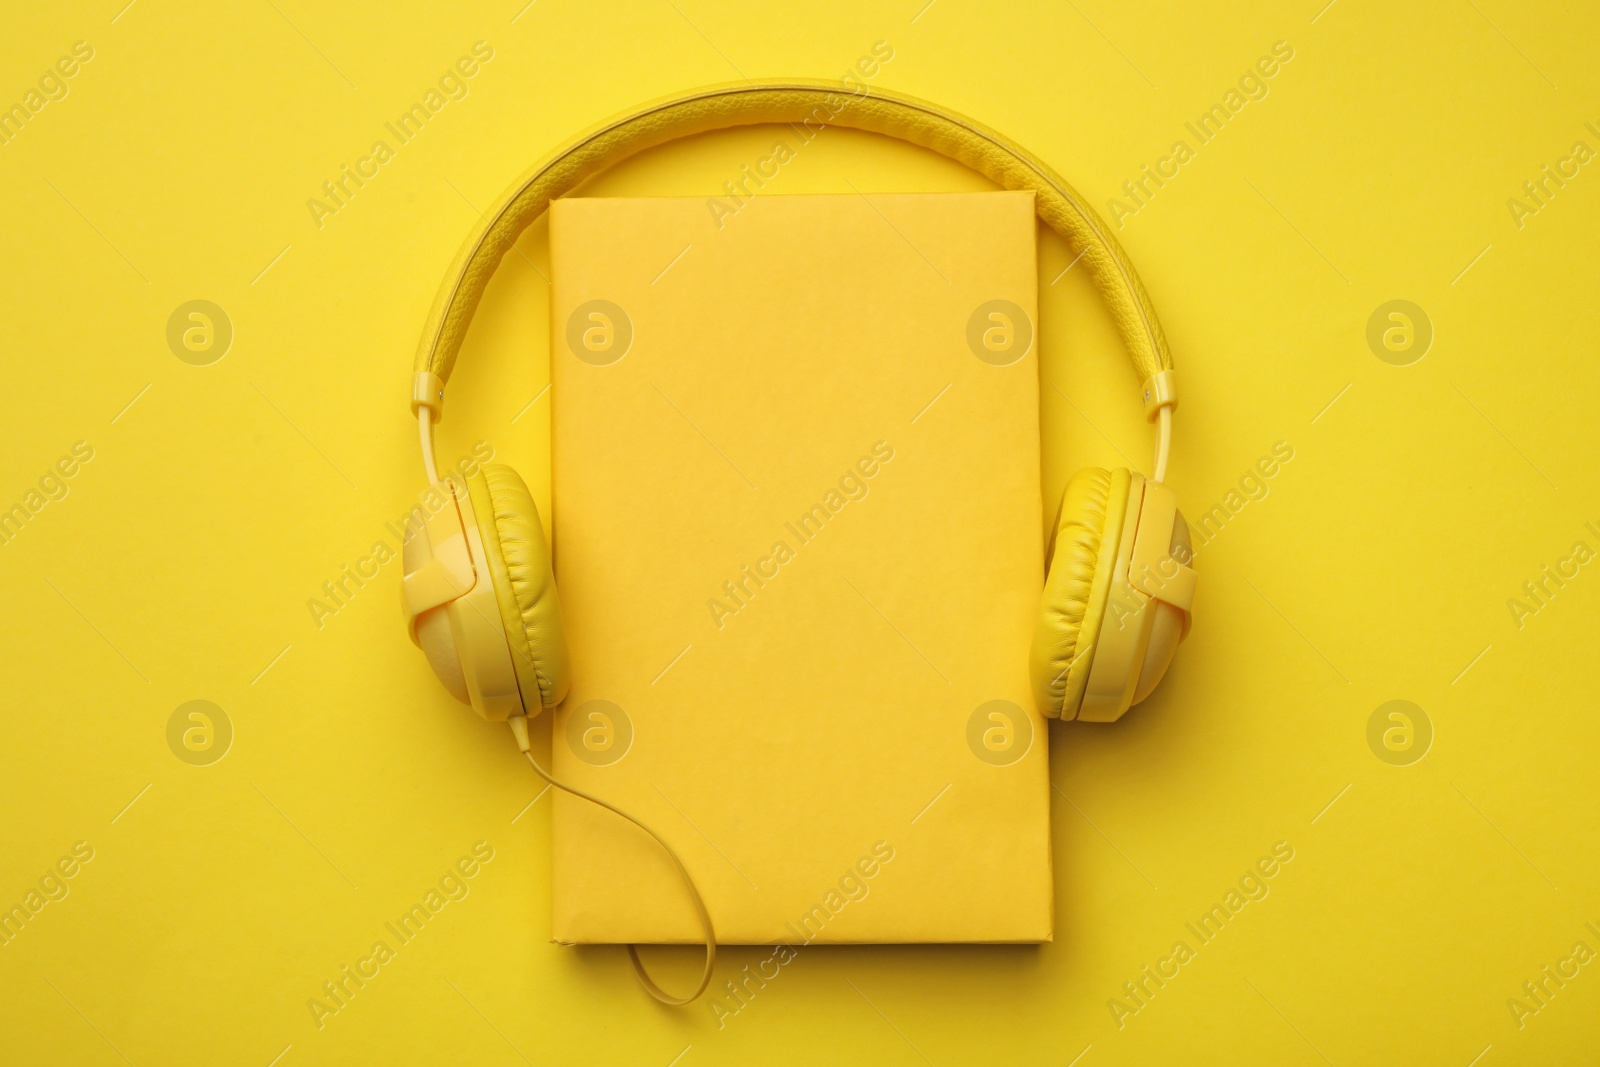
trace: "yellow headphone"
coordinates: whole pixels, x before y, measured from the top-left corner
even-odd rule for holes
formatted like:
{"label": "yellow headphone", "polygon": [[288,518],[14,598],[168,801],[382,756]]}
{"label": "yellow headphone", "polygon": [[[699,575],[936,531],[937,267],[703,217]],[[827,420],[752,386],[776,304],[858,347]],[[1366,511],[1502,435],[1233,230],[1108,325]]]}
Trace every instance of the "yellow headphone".
{"label": "yellow headphone", "polygon": [[666,100],[605,124],[523,176],[502,196],[456,257],[429,315],[416,360],[411,400],[430,486],[422,529],[404,544],[403,600],[410,633],[449,692],[488,720],[508,720],[534,770],[553,785],[600,804],[645,829],[669,852],[689,888],[707,936],[707,959],[700,987],[688,998],[670,997],[649,979],[630,945],[634,969],[651,994],[668,1003],[688,1003],[708,986],[716,939],[704,904],[677,855],[654,831],[612,805],[553,780],[529,752],[526,718],[559,704],[568,689],[568,660],[555,581],[535,502],[519,476],[506,465],[488,465],[464,480],[439,480],[430,431],[442,408],[443,391],[477,305],[503,255],[551,202],[591,176],[645,149],[692,134],[753,124],[839,125],[895,137],[936,151],[978,171],[1005,188],[1034,191],[1039,216],[1077,250],[1111,310],[1141,381],[1146,414],[1159,427],[1153,479],[1125,469],[1079,471],[1065,488],[1047,553],[1048,569],[1029,665],[1040,712],[1053,718],[1113,721],[1155,688],[1189,628],[1195,580],[1187,528],[1165,478],[1176,398],[1170,354],[1150,300],[1131,263],[1093,209],[1046,165],[992,131],[964,117],[913,98],[825,83],[786,82],[713,88]]}

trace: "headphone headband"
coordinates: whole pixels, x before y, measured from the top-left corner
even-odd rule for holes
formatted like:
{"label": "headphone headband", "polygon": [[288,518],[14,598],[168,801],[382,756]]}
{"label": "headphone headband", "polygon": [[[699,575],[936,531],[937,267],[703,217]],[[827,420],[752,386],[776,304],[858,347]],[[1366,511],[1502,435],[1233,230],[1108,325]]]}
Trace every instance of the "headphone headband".
{"label": "headphone headband", "polygon": [[854,94],[835,83],[793,81],[716,87],[661,101],[606,123],[522,176],[499,200],[457,254],[429,314],[416,359],[411,407],[438,418],[443,392],[471,320],[493,272],[523,231],[548,209],[550,201],[573,190],[587,178],[650,147],[698,133],[755,124],[792,123],[816,128],[837,125],[894,137],[937,152],[970,167],[1006,189],[1034,191],[1038,215],[1079,253],[1112,313],[1143,387],[1144,408],[1151,421],[1161,414],[1161,437],[1155,477],[1163,478],[1172,409],[1176,403],[1170,353],[1156,313],[1134,267],[1099,215],[1048,166],[994,131],[970,119],[927,102],[879,90]]}

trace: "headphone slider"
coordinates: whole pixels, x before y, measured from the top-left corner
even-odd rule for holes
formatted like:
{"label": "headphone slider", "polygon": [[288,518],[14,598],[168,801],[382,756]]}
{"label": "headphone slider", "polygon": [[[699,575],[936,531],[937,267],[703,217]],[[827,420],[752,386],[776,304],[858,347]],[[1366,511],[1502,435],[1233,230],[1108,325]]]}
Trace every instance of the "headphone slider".
{"label": "headphone slider", "polygon": [[1177,403],[1174,370],[1167,369],[1159,372],[1145,381],[1142,394],[1144,407],[1148,420],[1154,421],[1161,409],[1165,407],[1175,408]]}
{"label": "headphone slider", "polygon": [[439,419],[442,406],[443,379],[431,372],[421,371],[413,374],[413,389],[410,404],[414,417],[420,408],[427,408],[433,421]]}

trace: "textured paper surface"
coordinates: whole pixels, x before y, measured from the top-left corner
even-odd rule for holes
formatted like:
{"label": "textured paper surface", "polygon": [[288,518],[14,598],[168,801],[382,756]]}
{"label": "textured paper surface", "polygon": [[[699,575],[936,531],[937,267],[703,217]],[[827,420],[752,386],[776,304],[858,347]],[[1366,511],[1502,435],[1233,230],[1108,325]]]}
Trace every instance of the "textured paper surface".
{"label": "textured paper surface", "polygon": [[[573,656],[574,687],[553,725],[555,771],[640,816],[681,851],[726,943],[1048,940],[1052,915],[1046,735],[1028,696],[1026,661],[1042,575],[1034,222],[1031,193],[762,196],[730,215],[697,198],[560,200],[551,214],[554,550]],[[688,900],[664,854],[642,834],[605,811],[558,793],[553,814],[553,936],[571,942],[698,940]],[[979,309],[1004,300],[1023,314],[992,320]],[[975,711],[994,700],[1002,716],[968,730]]]}

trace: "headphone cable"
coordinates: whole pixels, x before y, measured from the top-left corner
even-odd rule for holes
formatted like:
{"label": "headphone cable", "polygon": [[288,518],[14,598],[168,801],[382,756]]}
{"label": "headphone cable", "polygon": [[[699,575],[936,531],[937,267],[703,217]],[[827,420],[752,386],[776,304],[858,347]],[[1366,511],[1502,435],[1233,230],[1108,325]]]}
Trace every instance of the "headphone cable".
{"label": "headphone cable", "polygon": [[535,771],[548,785],[595,804],[633,823],[656,841],[672,860],[689,892],[705,937],[705,963],[700,981],[694,992],[685,997],[675,997],[661,989],[646,971],[635,944],[627,944],[628,954],[636,976],[643,987],[658,1001],[671,1006],[682,1006],[693,1002],[708,988],[713,972],[717,946],[713,924],[703,899],[679,855],[659,834],[637,818],[608,802],[556,779],[540,765],[531,750],[526,716],[511,716],[508,721],[519,748]]}

